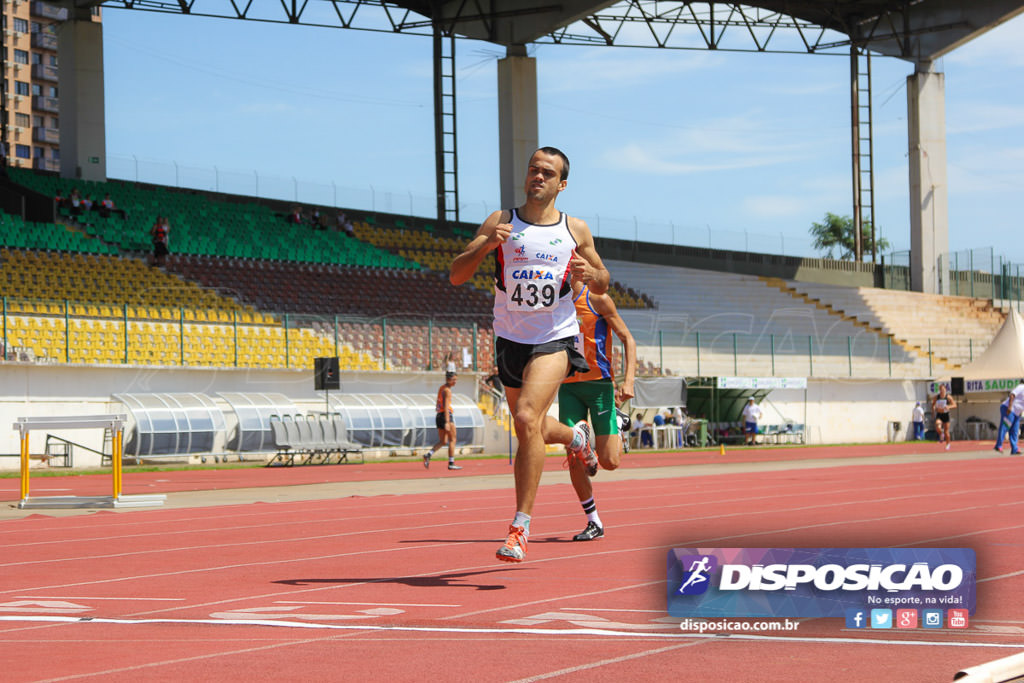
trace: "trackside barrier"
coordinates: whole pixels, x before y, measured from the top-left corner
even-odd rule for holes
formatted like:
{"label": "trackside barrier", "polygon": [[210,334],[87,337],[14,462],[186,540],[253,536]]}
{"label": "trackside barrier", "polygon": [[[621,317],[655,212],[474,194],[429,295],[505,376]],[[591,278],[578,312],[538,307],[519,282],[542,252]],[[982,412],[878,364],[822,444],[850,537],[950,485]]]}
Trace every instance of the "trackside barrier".
{"label": "trackside barrier", "polygon": [[277,454],[267,463],[267,467],[280,466],[338,464],[351,462],[348,456],[358,454],[360,463],[364,462],[361,445],[347,440],[348,430],[342,415],[334,413],[329,415],[313,416],[270,415],[270,422]]}
{"label": "trackside barrier", "polygon": [[964,669],[955,674],[953,680],[959,683],[1009,683],[1020,680],[1024,673],[1024,653],[1020,653],[972,667]]}
{"label": "trackside barrier", "polygon": [[[20,435],[20,455],[21,475],[19,508],[138,507],[152,505],[162,505],[166,498],[164,494],[137,495],[127,496],[122,494],[122,461],[125,414],[108,414],[106,415],[27,417],[19,417],[12,426]],[[30,482],[29,433],[34,429],[81,429],[100,428],[110,430],[112,449],[112,496],[62,496],[29,498]]]}

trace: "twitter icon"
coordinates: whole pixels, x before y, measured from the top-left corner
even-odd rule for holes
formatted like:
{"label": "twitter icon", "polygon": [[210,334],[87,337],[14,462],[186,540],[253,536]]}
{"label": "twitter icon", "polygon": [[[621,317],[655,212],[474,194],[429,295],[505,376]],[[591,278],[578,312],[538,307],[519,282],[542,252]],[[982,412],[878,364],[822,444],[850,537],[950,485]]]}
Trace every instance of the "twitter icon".
{"label": "twitter icon", "polygon": [[891,629],[893,625],[892,617],[893,615],[891,609],[871,609],[871,627],[877,629]]}

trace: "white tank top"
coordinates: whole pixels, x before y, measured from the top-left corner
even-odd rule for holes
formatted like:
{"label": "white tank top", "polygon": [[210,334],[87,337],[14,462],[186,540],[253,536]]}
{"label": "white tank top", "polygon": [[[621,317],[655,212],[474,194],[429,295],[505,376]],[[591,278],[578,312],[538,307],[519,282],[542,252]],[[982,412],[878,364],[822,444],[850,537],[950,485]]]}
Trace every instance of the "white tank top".
{"label": "white tank top", "polygon": [[512,210],[510,223],[513,227],[509,238],[496,249],[494,320],[493,328],[496,335],[515,342],[527,344],[538,344],[577,335],[579,330],[570,282],[569,261],[575,251],[576,243],[569,230],[566,214],[561,213],[557,222],[550,225],[533,225],[520,220],[516,210]]}

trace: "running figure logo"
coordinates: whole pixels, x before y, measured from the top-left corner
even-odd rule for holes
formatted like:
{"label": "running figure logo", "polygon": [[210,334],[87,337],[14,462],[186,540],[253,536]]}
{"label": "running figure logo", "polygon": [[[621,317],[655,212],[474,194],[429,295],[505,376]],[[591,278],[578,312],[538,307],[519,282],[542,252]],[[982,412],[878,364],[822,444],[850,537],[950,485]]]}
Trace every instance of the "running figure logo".
{"label": "running figure logo", "polygon": [[710,575],[716,567],[717,563],[716,558],[711,555],[690,555],[679,558],[679,562],[684,570],[684,579],[678,590],[679,595],[695,595],[705,593],[710,583]]}

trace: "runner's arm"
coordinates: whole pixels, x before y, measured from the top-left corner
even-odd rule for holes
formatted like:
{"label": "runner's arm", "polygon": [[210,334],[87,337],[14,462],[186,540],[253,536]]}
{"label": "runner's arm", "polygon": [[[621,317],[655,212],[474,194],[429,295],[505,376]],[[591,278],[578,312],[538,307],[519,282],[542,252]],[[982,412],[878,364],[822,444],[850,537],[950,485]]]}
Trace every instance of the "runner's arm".
{"label": "runner's arm", "polygon": [[595,309],[606,321],[614,333],[623,343],[626,365],[624,380],[619,390],[622,400],[627,400],[634,397],[634,383],[637,363],[636,354],[636,342],[625,323],[619,315],[613,300],[607,295],[595,295],[591,297],[591,302]]}
{"label": "runner's arm", "polygon": [[495,211],[479,227],[476,234],[463,251],[451,262],[449,279],[452,284],[457,285],[461,284],[472,278],[488,253],[494,250],[507,239],[511,231],[511,225],[504,221],[505,211]]}
{"label": "runner's arm", "polygon": [[569,217],[568,223],[569,229],[577,244],[575,257],[570,260],[570,267],[573,278],[589,286],[591,292],[595,294],[603,294],[607,291],[610,281],[610,275],[597,252],[592,234],[585,222],[580,219]]}

